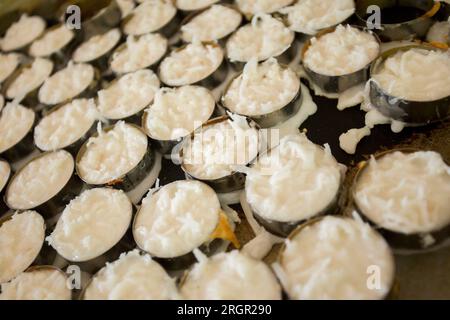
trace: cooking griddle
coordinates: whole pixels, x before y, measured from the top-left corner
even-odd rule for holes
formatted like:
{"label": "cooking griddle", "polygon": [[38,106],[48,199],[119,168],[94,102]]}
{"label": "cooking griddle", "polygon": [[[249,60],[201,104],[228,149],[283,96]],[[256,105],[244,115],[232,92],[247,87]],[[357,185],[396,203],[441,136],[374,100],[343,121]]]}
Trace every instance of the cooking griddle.
{"label": "cooking griddle", "polygon": [[[431,150],[439,152],[449,164],[450,162],[450,120],[420,127],[406,127],[401,133],[393,133],[388,125],[378,125],[373,128],[370,136],[366,137],[360,142],[354,155],[350,155],[339,148],[339,136],[350,129],[363,127],[365,114],[358,106],[339,111],[337,107],[337,100],[317,96],[310,90],[311,95],[318,108],[317,112],[306,120],[299,129],[305,132],[310,140],[321,145],[328,143],[333,154],[338,161],[348,167],[347,177],[344,185],[348,186],[355,171],[357,163],[368,158],[372,154],[382,151],[402,147],[413,147],[425,150]],[[410,255],[396,255],[396,283],[393,297],[399,299],[450,299],[450,278],[448,274],[450,267],[450,247],[445,247],[432,252]],[[184,180],[185,176],[181,168],[168,159],[163,159],[161,171],[159,175],[160,185],[164,185],[177,180]],[[245,218],[240,205],[234,205],[231,207],[238,212],[242,222],[237,226],[236,233],[242,246],[254,237],[253,232]],[[21,11],[36,7],[40,0],[5,0],[0,2],[1,11],[16,10]],[[276,245],[264,259],[269,264],[276,260],[280,246]],[[49,5],[62,1],[54,0],[48,0]],[[1,17],[2,22],[8,23],[5,18]]]}
{"label": "cooking griddle", "polygon": [[[328,142],[334,156],[339,162],[349,167],[345,183],[348,187],[351,183],[351,179],[359,162],[368,159],[371,154],[386,150],[404,147],[412,147],[425,150],[432,150],[440,153],[449,164],[450,162],[450,120],[419,127],[407,127],[399,133],[393,133],[388,125],[377,125],[371,131],[371,135],[363,138],[359,144],[354,155],[349,155],[339,147],[339,136],[348,130],[354,128],[362,128],[365,124],[365,112],[360,110],[358,106],[339,111],[337,107],[337,100],[317,96],[310,90],[311,95],[318,108],[316,113],[308,118],[298,130],[306,130],[306,134],[312,142],[322,145]],[[432,252],[409,255],[395,255],[396,265],[396,281],[393,299],[450,299],[450,278],[448,274],[450,267],[450,247],[445,247]],[[161,186],[173,181],[186,179],[180,167],[173,164],[171,160],[163,159],[161,171],[159,177]],[[237,227],[237,236],[242,245],[251,240],[254,236],[253,232],[246,220],[240,205],[233,205],[232,208],[238,212],[242,222]],[[264,260],[270,264],[276,260],[280,246],[276,245]]]}

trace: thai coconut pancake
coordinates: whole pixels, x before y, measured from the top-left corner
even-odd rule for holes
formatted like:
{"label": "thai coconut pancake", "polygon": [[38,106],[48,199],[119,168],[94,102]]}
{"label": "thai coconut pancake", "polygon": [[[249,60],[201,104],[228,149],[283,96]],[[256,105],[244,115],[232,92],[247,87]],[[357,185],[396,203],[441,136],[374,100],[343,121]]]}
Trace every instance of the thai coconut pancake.
{"label": "thai coconut pancake", "polygon": [[35,211],[27,211],[20,213],[15,213],[12,218],[2,223],[0,227],[0,283],[4,283],[9,281],[17,276],[32,264],[38,255],[44,242],[45,232],[45,223],[43,218]]}
{"label": "thai coconut pancake", "polygon": [[94,69],[91,65],[82,63],[76,64],[69,62],[68,66],[54,74],[44,82],[39,91],[39,99],[41,103],[52,105],[64,102],[77,96],[87,89],[93,83],[95,74]]}
{"label": "thai coconut pancake", "polygon": [[280,12],[286,15],[289,27],[291,30],[309,35],[314,35],[321,30],[334,26],[344,21],[352,15],[355,11],[355,4],[353,0],[324,0],[320,1],[310,0],[299,0],[291,6],[281,9]]}
{"label": "thai coconut pancake", "polygon": [[5,53],[0,53],[0,83],[1,83],[11,75],[16,69],[19,65],[20,61],[20,57],[18,54],[14,53],[4,54]]}
{"label": "thai coconut pancake", "polygon": [[11,173],[11,169],[9,164],[6,161],[0,160],[0,193],[6,185]]}
{"label": "thai coconut pancake", "polygon": [[176,14],[176,10],[171,0],[149,0],[142,3],[133,10],[125,21],[123,28],[124,33],[128,35],[140,35],[156,31],[168,24]]}
{"label": "thai coconut pancake", "polygon": [[238,251],[216,254],[208,259],[202,260],[193,266],[182,283],[181,290],[181,294],[184,299],[195,300],[281,300],[281,289],[275,276],[267,265],[262,261],[253,259]]}
{"label": "thai coconut pancake", "polygon": [[40,17],[36,16],[29,16],[23,13],[19,20],[11,25],[2,39],[0,39],[0,46],[3,51],[9,51],[21,49],[29,44],[39,37],[44,31],[46,26],[45,20]]}
{"label": "thai coconut pancake", "polygon": [[176,88],[162,88],[156,93],[154,101],[146,111],[147,115],[145,118],[144,128],[149,135],[154,139],[161,140],[175,140],[185,137],[206,122],[211,116],[214,110],[215,104],[214,98],[208,89],[198,86],[184,86]]}
{"label": "thai coconut pancake", "polygon": [[6,92],[6,97],[10,99],[20,99],[24,97],[29,93],[39,88],[50,75],[53,69],[53,64],[51,60],[47,59],[40,58],[36,58],[29,67],[26,67],[21,70],[19,75],[8,85]]}
{"label": "thai coconut pancake", "polygon": [[73,294],[66,284],[67,278],[63,272],[55,268],[43,266],[28,271],[21,274],[10,282],[1,285],[2,291],[0,295],[0,300],[71,300]]}
{"label": "thai coconut pancake", "polygon": [[191,43],[177,50],[171,52],[171,54],[162,61],[159,70],[159,76],[162,82],[170,86],[179,86],[193,84],[198,82],[206,78],[215,72],[219,68],[223,61],[224,57],[224,53],[220,46],[212,44]]}
{"label": "thai coconut pancake", "polygon": [[249,17],[255,14],[268,13],[273,13],[293,3],[295,0],[237,0],[235,1],[238,6],[239,10]]}
{"label": "thai coconut pancake", "polygon": [[246,165],[256,158],[259,149],[259,141],[258,130],[249,125],[246,118],[239,116],[233,115],[234,119],[228,119],[208,126],[194,135],[193,139],[189,140],[183,147],[183,157],[182,164],[185,171],[194,178],[204,180],[212,180],[221,178],[229,175],[236,171],[237,167]]}
{"label": "thai coconut pancake", "polygon": [[133,10],[135,8],[135,4],[133,0],[116,0],[117,3],[121,11],[122,15],[122,19],[129,15]]}
{"label": "thai coconut pancake", "polygon": [[341,183],[341,168],[329,149],[316,145],[307,139],[304,134],[289,135],[281,139],[280,144],[267,153],[259,157],[258,161],[252,166],[247,175],[245,189],[247,200],[254,212],[263,218],[271,221],[288,222],[294,222],[308,219],[322,212],[336,199]]}
{"label": "thai coconut pancake", "polygon": [[159,87],[160,83],[158,77],[150,70],[139,70],[135,72],[126,74],[106,88],[98,92],[98,108],[103,117],[110,119],[120,119],[128,117],[140,112],[152,102],[155,94]]}
{"label": "thai coconut pancake", "polygon": [[147,137],[139,128],[121,121],[108,131],[101,131],[99,135],[89,138],[87,143],[85,152],[81,155],[77,164],[77,170],[82,180],[89,184],[99,185],[105,184],[121,177],[129,172],[139,164],[147,151],[148,143]]}
{"label": "thai coconut pancake", "polygon": [[0,153],[1,153],[13,147],[21,141],[31,130],[35,120],[35,115],[34,111],[25,107],[21,105],[16,105],[12,103],[8,103],[2,110],[0,117]]}
{"label": "thai coconut pancake", "polygon": [[77,99],[64,105],[49,114],[43,118],[36,127],[34,131],[34,140],[37,147],[42,150],[47,151],[59,149],[67,147],[76,142],[84,136],[94,124],[95,121],[98,117],[98,113],[93,99]]}
{"label": "thai coconut pancake", "polygon": [[304,56],[304,65],[311,70],[319,74],[333,76],[351,74],[364,68],[377,58],[380,51],[379,43],[373,34],[361,30],[348,25],[346,26],[340,25],[332,32],[324,35],[318,38],[313,38],[309,47]]}
{"label": "thai coconut pancake", "polygon": [[109,188],[95,188],[85,191],[66,206],[53,232],[47,239],[49,243],[61,256],[70,261],[86,261],[97,257],[106,252],[119,242],[124,235],[130,224],[132,215],[132,205],[125,193],[121,190],[117,190]]}
{"label": "thai coconut pancake", "polygon": [[75,62],[89,62],[94,60],[104,55],[110,51],[116,46],[120,39],[121,33],[119,29],[113,29],[104,34],[96,35],[90,38],[79,46],[74,52],[72,57]]}
{"label": "thai coconut pancake", "polygon": [[[372,76],[373,80],[389,95],[411,101],[432,101],[444,98],[450,96],[450,56],[447,51],[433,50],[426,50],[417,48],[413,48],[406,51],[400,51],[385,60],[381,67]],[[438,70],[440,72],[433,72]]]}
{"label": "thai coconut pancake", "polygon": [[37,207],[49,200],[59,193],[64,187],[72,176],[74,168],[74,162],[73,158],[67,151],[59,150],[60,151],[50,152],[39,156],[29,162],[19,171],[14,175],[7,188],[5,198],[8,205],[12,208],[19,210],[25,210]]}
{"label": "thai coconut pancake", "polygon": [[186,11],[191,11],[203,9],[208,7],[220,1],[218,0],[175,0],[176,7],[181,10]]}
{"label": "thai coconut pancake", "polygon": [[229,39],[226,44],[227,56],[233,62],[247,62],[254,57],[259,61],[265,60],[271,57],[277,57],[287,50],[291,45],[294,40],[294,33],[287,28],[283,22],[269,15],[258,15],[253,17],[251,23],[245,25],[237,30]]}
{"label": "thai coconut pancake", "polygon": [[[330,299],[343,300],[353,299],[360,300],[384,299],[388,294],[393,283],[394,271],[394,260],[388,245],[383,238],[368,225],[359,220],[329,216],[306,226],[286,240],[285,245],[280,256],[278,275],[282,284],[290,299],[307,300],[326,300]],[[376,284],[371,282],[370,275],[374,274],[375,265],[379,272]]]}
{"label": "thai coconut pancake", "polygon": [[450,204],[448,197],[450,190],[450,168],[438,153],[434,152],[417,151],[419,152],[407,153],[397,152],[389,153],[378,159],[371,158],[367,166],[361,173],[354,187],[354,197],[357,205],[363,214],[371,221],[382,228],[405,234],[426,233],[439,230],[447,226],[450,222]]}
{"label": "thai coconut pancake", "polygon": [[131,35],[127,37],[125,47],[121,48],[119,47],[113,54],[111,62],[111,69],[117,73],[125,73],[132,72],[149,67],[159,61],[166,52],[168,45],[168,40],[159,34],[150,34],[152,33],[136,37]]}
{"label": "thai coconut pancake", "polygon": [[262,63],[258,64],[255,58],[248,62],[245,67],[242,74],[233,80],[222,99],[224,106],[232,112],[247,116],[254,116],[266,114],[279,110],[291,102],[296,96],[300,89],[300,80],[292,69],[279,65],[275,59],[272,58]]}
{"label": "thai coconut pancake", "polygon": [[94,276],[84,292],[83,299],[88,300],[157,300],[178,299],[178,291],[175,282],[158,263],[152,260],[151,256],[147,254],[141,255],[138,250],[134,250],[127,253],[123,253],[118,260],[108,264]]}
{"label": "thai coconut pancake", "polygon": [[[212,41],[222,39],[230,34],[238,28],[242,20],[242,16],[238,11],[226,6],[220,5],[214,5],[205,11],[197,15],[191,20],[181,27],[182,34],[181,37],[185,42],[206,41]],[[216,22],[220,21],[220,23]]]}
{"label": "thai coconut pancake", "polygon": [[189,253],[202,245],[211,241],[211,236],[219,223],[220,205],[217,195],[210,187],[201,182],[190,180],[183,180],[174,182],[164,186],[154,193],[149,193],[143,201],[134,221],[133,230],[134,239],[139,247],[155,257],[164,258],[175,258]]}
{"label": "thai coconut pancake", "polygon": [[45,57],[57,52],[64,48],[75,37],[74,33],[63,24],[62,24],[54,28],[50,29],[44,33],[41,37],[33,42],[30,47],[29,52],[30,55],[36,57]]}

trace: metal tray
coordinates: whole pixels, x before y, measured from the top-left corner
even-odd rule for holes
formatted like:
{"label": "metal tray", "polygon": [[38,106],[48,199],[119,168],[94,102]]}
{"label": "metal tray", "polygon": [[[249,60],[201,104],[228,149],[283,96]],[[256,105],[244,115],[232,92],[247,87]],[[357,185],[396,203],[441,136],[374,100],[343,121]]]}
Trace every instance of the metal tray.
{"label": "metal tray", "polygon": [[[306,129],[306,133],[309,139],[318,144],[329,144],[333,154],[339,162],[349,166],[346,182],[348,184],[356,170],[356,165],[359,161],[367,159],[371,154],[388,149],[399,147],[412,147],[437,151],[444,157],[445,161],[450,162],[450,121],[439,122],[421,127],[407,127],[399,134],[392,133],[388,125],[379,125],[374,128],[370,136],[363,139],[358,147],[355,155],[349,155],[339,148],[339,135],[352,128],[360,128],[364,126],[364,120],[365,112],[360,111],[358,107],[350,108],[340,112],[336,107],[338,101],[314,95],[311,91],[314,101],[318,107],[318,111],[304,122],[300,129]],[[450,268],[450,246],[433,252],[411,255],[396,255],[396,259],[398,290],[395,298],[402,299],[450,299],[450,278],[447,273]],[[45,3],[49,7],[55,8],[64,1],[58,0],[0,0],[0,34],[2,34],[6,27],[17,17],[19,12],[35,10],[41,2]],[[162,169],[159,176],[161,186],[176,180],[185,179],[185,175],[180,166],[173,164],[171,160],[162,159]],[[232,205],[233,209],[237,211],[242,221],[237,227],[236,233],[239,240],[243,245],[254,237],[253,232],[245,218],[240,205]],[[280,246],[276,245],[264,260],[270,264],[275,260]],[[2,15],[7,12],[10,13],[6,17]]]}

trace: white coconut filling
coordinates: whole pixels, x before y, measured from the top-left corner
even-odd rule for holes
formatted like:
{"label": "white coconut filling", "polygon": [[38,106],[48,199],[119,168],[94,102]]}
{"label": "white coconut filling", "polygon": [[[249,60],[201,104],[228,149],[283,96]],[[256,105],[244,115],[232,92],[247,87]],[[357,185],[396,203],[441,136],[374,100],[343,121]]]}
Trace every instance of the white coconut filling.
{"label": "white coconut filling", "polygon": [[236,0],[236,2],[240,11],[247,15],[251,15],[263,13],[272,13],[277,11],[282,8],[287,6],[294,2],[294,0]]}
{"label": "white coconut filling", "polygon": [[0,192],[2,191],[8,181],[9,177],[10,177],[11,171],[10,165],[6,161],[0,160]]}
{"label": "white coconut filling", "polygon": [[60,107],[43,118],[36,127],[34,133],[34,140],[37,147],[42,150],[47,151],[59,149],[69,146],[77,141],[85,135],[93,125],[98,116],[96,107],[93,99],[77,99]]}
{"label": "white coconut filling", "polygon": [[437,152],[420,152],[408,153],[396,152],[387,154],[379,159],[372,158],[369,162],[367,167],[363,170],[355,186],[355,200],[362,213],[378,226],[396,232],[406,234],[425,233],[439,230],[446,226],[450,223],[450,203],[448,197],[450,193],[450,168]]}
{"label": "white coconut filling", "polygon": [[233,116],[235,119],[226,120],[206,127],[202,130],[196,133],[193,138],[189,140],[183,148],[183,157],[182,164],[185,170],[192,176],[198,179],[212,180],[221,178],[229,175],[236,171],[238,167],[246,165],[257,157],[259,145],[259,137],[258,130],[248,125],[246,118],[237,116]]}
{"label": "white coconut filling", "polygon": [[212,7],[194,17],[194,18],[181,27],[182,34],[181,37],[185,42],[204,41],[212,41],[224,38],[237,29],[242,20],[241,14],[237,11],[229,7],[221,5],[213,5]]}
{"label": "white coconut filling", "polygon": [[0,53],[0,83],[4,81],[6,79],[15,71],[18,66],[20,62],[20,57],[19,55],[15,53],[11,53],[7,54]]}
{"label": "white coconut filling", "polygon": [[426,37],[427,42],[439,42],[441,43],[450,45],[450,21],[442,21],[440,22],[436,22],[429,30]]}
{"label": "white coconut filling", "polygon": [[275,59],[271,58],[259,65],[255,59],[250,60],[245,66],[242,74],[232,81],[222,100],[226,108],[236,113],[248,116],[256,116],[270,113],[281,109],[290,103],[300,91],[300,81],[295,72],[291,69],[279,65]]}
{"label": "white coconut filling", "polygon": [[299,0],[292,6],[281,9],[280,12],[287,15],[287,18],[290,29],[294,31],[310,35],[314,35],[321,30],[338,24],[344,21],[355,12],[355,2],[352,0],[323,0],[319,1],[313,0]]}
{"label": "white coconut filling", "polygon": [[5,221],[0,227],[0,283],[6,282],[12,279],[18,275],[31,265],[39,253],[43,244],[45,235],[45,223],[43,218],[35,211],[28,211],[20,213],[15,213],[10,220]]}
{"label": "white coconut filling", "polygon": [[189,272],[181,287],[181,294],[184,299],[201,300],[281,300],[281,289],[275,276],[270,269],[264,262],[252,258],[238,251],[233,251],[226,253],[221,253],[203,261],[197,262]]}
{"label": "white coconut filling", "polygon": [[138,71],[124,75],[105,89],[98,91],[98,108],[103,117],[110,119],[122,119],[133,115],[139,112],[149,105],[153,100],[154,96],[160,85],[158,77],[150,70],[138,70]]}
{"label": "white coconut filling", "polygon": [[45,239],[61,256],[70,261],[86,261],[97,257],[106,252],[119,242],[130,225],[132,214],[132,205],[125,193],[121,190],[117,190],[109,188],[96,188],[85,191],[74,199],[67,205],[58,221],[54,230],[50,236]]}
{"label": "white coconut filling", "polygon": [[247,174],[245,189],[247,200],[256,214],[266,219],[282,222],[292,222],[301,221],[312,217],[322,212],[336,199],[341,183],[341,173],[340,166],[331,153],[328,147],[324,149],[308,140],[306,136],[302,134],[285,136],[277,146],[266,154],[260,157]]}
{"label": "white coconut filling", "polygon": [[199,86],[183,86],[181,87],[172,89],[168,88],[162,88],[156,93],[154,102],[145,112],[147,113],[146,120],[144,125],[147,132],[152,138],[159,140],[174,140],[185,137],[206,122],[211,116],[215,107],[215,100],[209,90]]}
{"label": "white coconut filling", "polygon": [[137,70],[146,68],[154,64],[159,60],[160,60],[167,50],[168,44],[168,40],[159,34],[147,34],[138,37],[128,36],[124,47],[119,47],[113,54],[111,62],[111,69],[117,73],[125,73],[137,71]]}
{"label": "white coconut filling", "polygon": [[0,295],[0,300],[71,300],[72,293],[66,283],[67,278],[63,272],[56,269],[44,267],[28,271],[21,274],[10,282],[1,285],[2,291]]}
{"label": "white coconut filling", "polygon": [[187,11],[191,11],[200,10],[208,7],[220,1],[218,0],[176,0],[176,7],[181,10]]}
{"label": "white coconut filling", "polygon": [[125,34],[138,35],[144,34],[156,31],[168,24],[176,14],[176,9],[171,0],[147,0],[135,8],[125,22],[123,28]]}
{"label": "white coconut filling", "polygon": [[178,293],[175,282],[157,262],[153,261],[149,254],[140,255],[138,250],[134,250],[127,253],[123,253],[118,260],[108,264],[96,274],[86,289],[84,294],[83,299],[88,300],[160,300],[177,299]]}
{"label": "white coconut filling", "polygon": [[135,219],[133,233],[135,241],[139,247],[154,256],[162,258],[172,258],[184,255],[212,240],[211,236],[219,222],[220,204],[217,196],[213,190],[205,184],[194,180],[183,180],[174,182],[164,186],[154,193],[150,193],[143,199],[141,207]]}
{"label": "white coconut filling", "polygon": [[228,58],[232,61],[248,62],[251,58],[256,58],[259,62],[272,57],[279,56],[289,48],[294,40],[294,33],[287,28],[282,22],[268,15],[255,15],[250,23],[238,29],[230,38],[227,42],[226,46]]}
{"label": "white coconut filling", "polygon": [[40,17],[36,16],[28,16],[23,13],[19,20],[11,25],[6,32],[5,36],[0,40],[0,46],[3,51],[10,51],[14,50],[19,49],[29,44],[40,36],[43,32],[46,26],[45,20]]}
{"label": "white coconut filling", "polygon": [[436,100],[450,96],[450,54],[446,51],[442,51],[426,50],[418,48],[414,48],[406,51],[401,51],[386,59],[382,65],[372,76],[375,82],[388,94],[400,98],[412,101],[431,101]]}
{"label": "white coconut filling", "polygon": [[1,153],[11,148],[21,141],[28,133],[32,128],[35,118],[35,114],[32,110],[22,106],[23,105],[17,105],[10,103],[8,103],[1,112],[0,117],[0,153]]}
{"label": "white coconut filling", "polygon": [[172,51],[170,55],[163,60],[160,66],[160,70],[159,74],[161,81],[170,86],[179,86],[193,84],[206,78],[212,74],[218,69],[222,62],[224,57],[223,50],[217,45],[209,44],[191,43],[180,49]]}
{"label": "white coconut filling", "polygon": [[283,286],[291,299],[308,300],[327,299],[350,300],[383,299],[390,291],[394,275],[394,260],[389,248],[384,239],[367,224],[353,219],[328,216],[321,220],[304,228],[291,239],[285,241],[286,246],[280,257],[281,272],[283,276]]}
{"label": "white coconut filling", "polygon": [[49,30],[45,32],[43,36],[33,42],[29,50],[29,55],[36,57],[43,57],[48,56],[60,50],[66,46],[74,37],[74,32],[69,29],[63,23],[57,27]]}
{"label": "white coconut filling", "polygon": [[116,0],[117,3],[121,11],[122,17],[122,19],[129,15],[133,10],[135,8],[135,4],[133,0]]}
{"label": "white coconut filling", "polygon": [[30,66],[22,69],[20,73],[11,83],[7,88],[6,92],[6,96],[11,99],[18,98],[23,98],[27,94],[40,87],[50,75],[53,69],[53,64],[50,60],[41,58],[36,58]]}
{"label": "white coconut filling", "polygon": [[120,121],[110,131],[101,131],[100,135],[90,138],[87,143],[85,152],[81,156],[77,164],[77,168],[81,178],[87,183],[92,184],[105,184],[121,177],[129,172],[138,165],[147,151],[148,141],[147,136],[136,127]]}
{"label": "white coconut filling", "polygon": [[83,43],[77,48],[73,54],[73,60],[76,62],[88,62],[96,59],[104,55],[113,49],[119,41],[121,36],[120,30],[116,28],[109,31],[103,34],[93,36]]}
{"label": "white coconut filling", "polygon": [[51,105],[61,103],[77,96],[89,87],[94,79],[94,68],[88,64],[76,64],[70,63],[67,67],[59,71],[46,80],[39,91],[39,102]]}
{"label": "white coconut filling", "polygon": [[332,32],[324,35],[318,38],[312,38],[310,47],[307,50],[304,57],[304,65],[313,71],[320,74],[332,76],[346,75],[361,70],[377,58],[380,50],[379,44],[373,34],[360,30],[349,25],[346,26],[340,25]]}
{"label": "white coconut filling", "polygon": [[74,161],[72,156],[64,150],[61,150],[41,155],[26,164],[12,179],[7,189],[6,197],[6,201],[10,207],[20,210],[30,209],[38,206],[49,200],[60,192],[72,176],[74,167]]}

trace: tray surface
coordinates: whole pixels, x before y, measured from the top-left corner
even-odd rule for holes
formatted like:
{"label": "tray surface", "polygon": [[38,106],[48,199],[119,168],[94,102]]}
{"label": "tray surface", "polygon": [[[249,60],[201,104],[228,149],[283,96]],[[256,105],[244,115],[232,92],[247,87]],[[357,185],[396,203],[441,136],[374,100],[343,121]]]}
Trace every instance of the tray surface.
{"label": "tray surface", "polygon": [[[336,107],[338,101],[314,95],[311,90],[314,102],[319,106],[317,112],[306,120],[299,129],[304,130],[309,139],[318,144],[322,145],[326,143],[330,145],[333,154],[339,162],[348,166],[347,185],[355,171],[355,166],[359,161],[367,159],[369,155],[383,150],[407,146],[436,151],[440,153],[449,164],[450,162],[450,121],[445,121],[422,127],[408,127],[398,134],[392,132],[388,125],[377,125],[372,131],[371,135],[363,139],[359,144],[355,155],[349,155],[339,147],[339,135],[350,129],[363,127],[365,113],[357,107],[351,107],[340,112]],[[450,247],[445,247],[432,252],[412,255],[396,255],[396,259],[398,290],[395,298],[402,299],[450,299],[450,278],[447,273],[450,268]],[[5,20],[3,14],[15,10],[29,10],[37,6],[41,2],[54,4],[64,1],[20,0],[2,0],[0,4],[0,34]],[[160,184],[164,185],[173,181],[184,179],[184,174],[180,167],[173,164],[171,160],[163,159],[161,172],[159,176]],[[242,223],[238,225],[236,232],[241,244],[244,244],[253,238],[253,233],[245,218],[239,205],[232,206],[239,213]],[[265,259],[268,264],[275,260],[279,246],[275,246]]]}

